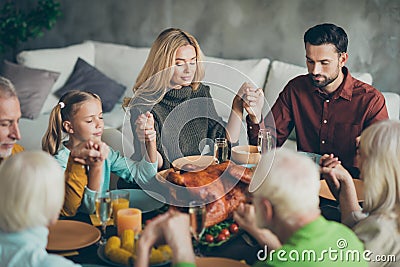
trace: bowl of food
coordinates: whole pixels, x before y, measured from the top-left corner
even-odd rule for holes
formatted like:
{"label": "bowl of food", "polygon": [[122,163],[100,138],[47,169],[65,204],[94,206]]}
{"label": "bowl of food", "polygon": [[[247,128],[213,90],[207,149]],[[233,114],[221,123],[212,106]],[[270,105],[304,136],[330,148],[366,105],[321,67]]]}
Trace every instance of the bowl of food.
{"label": "bowl of food", "polygon": [[244,145],[242,146],[236,146],[231,149],[231,160],[238,164],[243,165],[254,165],[258,164],[261,155],[259,154],[257,146],[248,145]]}

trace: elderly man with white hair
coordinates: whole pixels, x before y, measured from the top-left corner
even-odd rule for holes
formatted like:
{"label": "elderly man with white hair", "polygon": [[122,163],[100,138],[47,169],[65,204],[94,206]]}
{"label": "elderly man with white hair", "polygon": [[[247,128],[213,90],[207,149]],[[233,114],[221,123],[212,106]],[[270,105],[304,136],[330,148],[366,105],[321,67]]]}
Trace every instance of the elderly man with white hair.
{"label": "elderly man with white hair", "polygon": [[[327,266],[350,266],[361,267],[368,266],[365,260],[364,249],[363,245],[353,232],[345,226],[336,222],[326,220],[320,215],[319,204],[319,190],[320,186],[318,166],[307,157],[298,153],[281,148],[267,153],[262,158],[253,177],[249,190],[253,193],[253,200],[254,206],[247,204],[242,204],[233,216],[241,227],[256,238],[262,248],[257,254],[259,260],[253,266],[294,266],[298,267]],[[175,211],[158,217],[146,226],[138,243],[136,266],[147,266],[151,246],[161,240],[168,243],[174,252],[173,267],[195,267],[195,258],[190,238],[190,221],[188,215]]]}
{"label": "elderly man with white hair", "polygon": [[5,78],[0,76],[0,163],[6,158],[13,154],[23,151],[23,147],[15,143],[22,138],[21,137],[18,125],[21,116],[20,103],[18,99],[17,94],[13,85],[9,80]]}
{"label": "elderly man with white hair", "polygon": [[362,266],[367,266],[363,256],[364,246],[350,229],[339,223],[327,220],[321,216],[319,206],[319,194],[320,184],[318,167],[315,163],[305,156],[298,153],[281,148],[266,154],[262,157],[249,188],[253,195],[253,205],[242,204],[234,214],[234,218],[242,228],[255,237],[264,250],[258,256],[260,260],[255,266]]}

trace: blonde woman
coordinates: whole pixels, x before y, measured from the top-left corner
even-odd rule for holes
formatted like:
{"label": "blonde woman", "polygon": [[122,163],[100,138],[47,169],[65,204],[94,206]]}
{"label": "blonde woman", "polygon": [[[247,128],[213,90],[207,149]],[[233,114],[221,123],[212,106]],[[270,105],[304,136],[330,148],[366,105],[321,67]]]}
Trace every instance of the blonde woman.
{"label": "blonde woman", "polygon": [[[364,243],[366,249],[372,251],[370,266],[398,266],[398,263],[388,261],[384,262],[375,261],[377,255],[395,255],[396,259],[400,259],[400,159],[399,155],[400,147],[400,121],[385,120],[374,124],[366,129],[361,135],[360,142],[357,154],[357,159],[360,169],[360,176],[364,183],[364,198],[363,209],[359,206],[354,184],[350,175],[340,164],[334,167],[323,167],[322,171],[328,183],[331,184],[331,189],[340,202],[342,221],[353,229],[356,234]],[[323,155],[322,160],[323,166],[330,164],[335,161],[331,155]]]}
{"label": "blonde woman", "polygon": [[48,231],[47,227],[57,221],[64,199],[64,173],[55,159],[46,153],[39,151],[34,152],[33,151],[19,153],[5,160],[0,166],[0,177],[1,182],[0,193],[0,252],[1,266],[15,267],[20,266],[31,267],[35,266],[39,267],[44,266],[80,266],[60,256],[52,254],[48,254],[46,250]]}
{"label": "blonde woman", "polygon": [[[252,88],[250,84],[244,83],[235,97],[232,106],[232,110],[227,124],[217,115],[211,96],[209,87],[201,83],[204,76],[204,67],[202,61],[202,52],[196,39],[190,34],[180,29],[171,28],[162,31],[153,44],[144,66],[139,74],[133,89],[135,96],[133,100],[125,99],[124,107],[131,108],[132,126],[137,115],[150,110],[154,117],[157,137],[158,165],[159,169],[169,168],[172,161],[179,157],[200,154],[203,150],[203,146],[217,137],[225,137],[232,143],[238,142],[244,107],[249,114],[248,119],[258,123],[261,119],[261,108],[263,104],[263,97],[261,89]],[[141,158],[144,148],[134,132],[135,159]]]}

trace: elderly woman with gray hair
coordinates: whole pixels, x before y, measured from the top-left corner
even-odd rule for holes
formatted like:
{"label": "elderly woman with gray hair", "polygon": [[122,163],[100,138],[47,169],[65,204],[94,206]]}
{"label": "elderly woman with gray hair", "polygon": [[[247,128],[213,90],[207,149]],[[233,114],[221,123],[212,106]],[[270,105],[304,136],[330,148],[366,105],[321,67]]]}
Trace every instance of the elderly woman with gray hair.
{"label": "elderly woman with gray hair", "polygon": [[[339,163],[332,155],[324,155],[321,159],[323,175],[329,185],[332,192],[340,202],[342,222],[352,228],[356,234],[364,243],[366,249],[370,251],[370,266],[399,266],[396,262],[400,260],[400,159],[399,155],[400,147],[400,122],[388,120],[374,124],[363,131],[357,152],[357,159],[360,170],[360,177],[364,182],[364,198],[363,209],[359,206],[355,188],[351,175]],[[386,262],[382,260],[378,261],[376,256],[382,256],[386,257]],[[388,259],[394,255],[397,259]]]}
{"label": "elderly woman with gray hair", "polygon": [[28,151],[19,153],[5,160],[0,166],[0,179],[1,183],[0,192],[0,266],[16,267],[23,266],[27,267],[58,266],[80,266],[60,256],[56,255],[48,254],[46,250],[48,233],[49,233],[47,226],[54,224],[58,219],[60,210],[64,201],[64,173],[57,161],[48,154],[41,151]]}

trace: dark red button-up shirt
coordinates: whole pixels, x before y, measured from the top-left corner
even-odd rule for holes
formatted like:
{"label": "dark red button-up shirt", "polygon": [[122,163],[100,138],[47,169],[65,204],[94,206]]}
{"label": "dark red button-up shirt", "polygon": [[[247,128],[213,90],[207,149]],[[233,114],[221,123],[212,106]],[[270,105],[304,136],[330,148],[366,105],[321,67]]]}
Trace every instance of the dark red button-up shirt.
{"label": "dark red button-up shirt", "polygon": [[[281,146],[287,139],[294,126],[296,133],[298,150],[321,154],[332,153],[339,157],[345,167],[350,169],[356,167],[355,157],[356,153],[355,139],[367,127],[376,121],[388,119],[388,115],[383,95],[375,88],[352,77],[347,69],[343,66],[344,80],[336,91],[329,95],[314,86],[309,75],[304,75],[294,78],[287,84],[264,121],[265,127],[276,129],[276,145]],[[249,140],[251,144],[257,144],[257,132],[260,126],[253,124],[247,119]]]}

